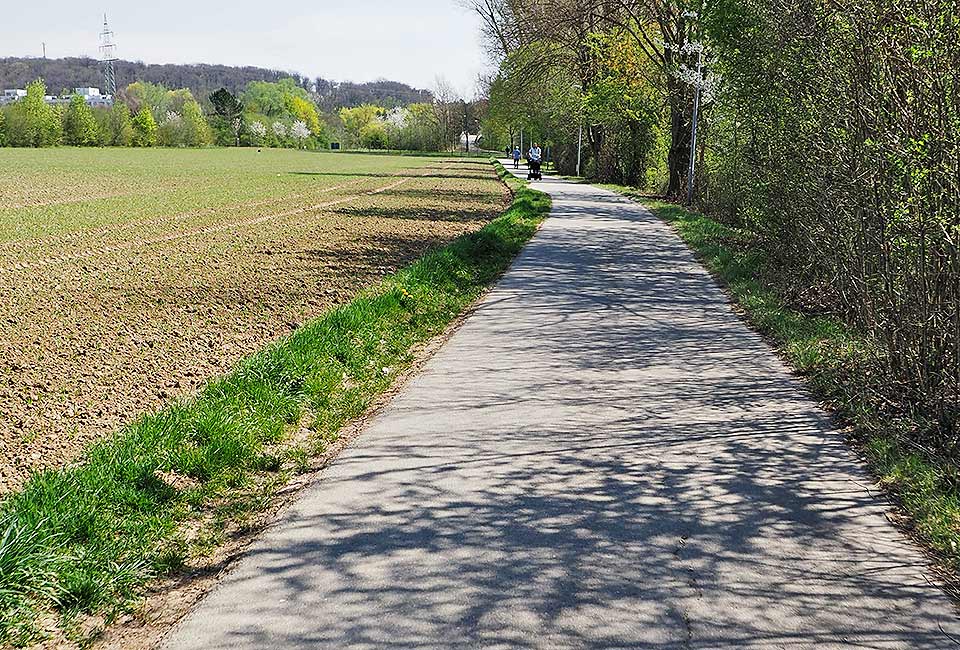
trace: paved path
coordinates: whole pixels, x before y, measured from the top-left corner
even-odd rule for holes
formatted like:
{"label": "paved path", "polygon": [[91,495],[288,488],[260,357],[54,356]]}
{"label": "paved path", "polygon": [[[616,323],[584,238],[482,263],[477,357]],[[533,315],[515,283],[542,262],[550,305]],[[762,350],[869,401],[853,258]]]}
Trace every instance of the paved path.
{"label": "paved path", "polygon": [[763,341],[734,316],[724,297],[674,234],[643,208],[595,187],[548,181],[538,185],[555,197],[554,213],[480,309],[347,451],[168,639],[168,649],[358,648],[431,649],[703,648],[955,648],[943,630],[960,639],[953,603],[925,581],[923,559],[884,518],[885,509],[835,430]]}

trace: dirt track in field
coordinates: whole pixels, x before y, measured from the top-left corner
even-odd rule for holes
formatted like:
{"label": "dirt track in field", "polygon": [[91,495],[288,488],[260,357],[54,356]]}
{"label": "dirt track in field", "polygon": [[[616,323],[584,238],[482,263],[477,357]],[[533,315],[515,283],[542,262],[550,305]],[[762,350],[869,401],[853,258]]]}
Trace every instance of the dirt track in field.
{"label": "dirt track in field", "polygon": [[14,241],[0,246],[0,494],[21,485],[30,471],[71,461],[89,443],[176,396],[187,395],[246,356],[334,305],[345,303],[361,289],[416,259],[429,248],[479,228],[508,205],[508,192],[485,161],[439,161],[406,173],[373,175],[284,197],[127,222],[80,233]]}

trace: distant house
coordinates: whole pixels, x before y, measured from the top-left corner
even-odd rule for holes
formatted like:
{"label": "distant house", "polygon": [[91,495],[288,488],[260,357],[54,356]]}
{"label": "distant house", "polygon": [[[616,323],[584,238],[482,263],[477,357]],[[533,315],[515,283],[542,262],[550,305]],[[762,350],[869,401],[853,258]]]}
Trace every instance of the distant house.
{"label": "distant house", "polygon": [[99,107],[108,108],[112,106],[114,102],[113,97],[109,95],[101,95],[99,88],[89,87],[84,87],[80,88],[75,88],[75,94],[80,95],[85,99],[86,103],[92,107]]}
{"label": "distant house", "polygon": [[0,106],[18,101],[27,95],[25,89],[5,89],[0,96]]}
{"label": "distant house", "polygon": [[[82,96],[87,104],[92,107],[108,108],[113,106],[114,101],[112,96],[108,95],[102,95],[98,88],[90,87],[83,87],[79,88],[75,88],[73,94]],[[12,103],[23,99],[26,95],[26,90],[22,89],[5,89],[0,97],[0,106]],[[46,103],[53,105],[64,105],[69,104],[72,95],[62,96],[46,95],[44,99]]]}

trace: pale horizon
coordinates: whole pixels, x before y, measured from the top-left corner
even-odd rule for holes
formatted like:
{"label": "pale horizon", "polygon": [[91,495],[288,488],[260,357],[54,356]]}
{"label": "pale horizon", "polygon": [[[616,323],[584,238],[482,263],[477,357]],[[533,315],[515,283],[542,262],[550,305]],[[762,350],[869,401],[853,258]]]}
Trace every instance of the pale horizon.
{"label": "pale horizon", "polygon": [[116,58],[153,64],[213,64],[267,68],[330,80],[362,83],[384,79],[405,83],[417,88],[432,89],[438,76],[447,79],[459,92],[471,98],[475,93],[477,79],[486,66],[475,17],[454,0],[416,0],[399,4],[378,0],[361,0],[348,4],[323,2],[284,13],[272,12],[246,0],[232,4],[229,9],[177,0],[168,0],[162,13],[111,1],[100,9],[57,0],[19,7],[7,22],[0,57],[42,57],[45,42],[47,59],[78,57],[99,58],[99,37],[105,12],[117,44]]}

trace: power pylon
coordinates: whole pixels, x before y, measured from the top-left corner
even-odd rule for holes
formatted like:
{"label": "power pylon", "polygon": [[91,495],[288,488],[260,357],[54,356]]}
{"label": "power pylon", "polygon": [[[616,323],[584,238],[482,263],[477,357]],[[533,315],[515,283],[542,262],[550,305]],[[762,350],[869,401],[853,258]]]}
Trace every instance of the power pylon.
{"label": "power pylon", "polygon": [[103,69],[104,79],[104,91],[107,95],[116,96],[117,87],[114,63],[117,59],[116,54],[116,45],[114,41],[114,34],[109,28],[106,14],[104,14],[103,30],[100,35],[100,42],[101,64]]}

